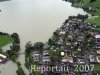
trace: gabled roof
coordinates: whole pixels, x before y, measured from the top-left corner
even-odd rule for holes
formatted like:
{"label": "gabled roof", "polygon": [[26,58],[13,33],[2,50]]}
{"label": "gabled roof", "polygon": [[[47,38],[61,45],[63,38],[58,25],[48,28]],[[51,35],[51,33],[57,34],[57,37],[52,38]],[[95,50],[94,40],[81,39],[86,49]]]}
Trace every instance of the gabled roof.
{"label": "gabled roof", "polygon": [[0,58],[1,57],[5,59],[7,56],[6,56],[2,54],[0,54]]}
{"label": "gabled roof", "polygon": [[62,47],[65,51],[67,51],[71,50],[71,47],[67,45]]}
{"label": "gabled roof", "polygon": [[95,35],[95,38],[100,38],[100,34],[96,34],[98,35]]}

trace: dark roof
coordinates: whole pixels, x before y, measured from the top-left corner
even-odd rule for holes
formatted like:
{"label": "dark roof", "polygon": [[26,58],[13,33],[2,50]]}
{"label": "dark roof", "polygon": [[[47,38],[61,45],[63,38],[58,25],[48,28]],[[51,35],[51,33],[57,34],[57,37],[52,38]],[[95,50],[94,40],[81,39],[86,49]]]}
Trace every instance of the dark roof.
{"label": "dark roof", "polygon": [[63,46],[63,49],[66,50],[71,50],[71,47],[69,46]]}

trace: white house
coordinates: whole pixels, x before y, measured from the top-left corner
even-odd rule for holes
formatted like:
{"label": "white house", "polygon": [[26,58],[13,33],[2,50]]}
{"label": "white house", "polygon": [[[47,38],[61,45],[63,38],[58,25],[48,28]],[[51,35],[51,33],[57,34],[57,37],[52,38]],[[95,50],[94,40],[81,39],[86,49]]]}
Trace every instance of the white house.
{"label": "white house", "polygon": [[7,58],[8,57],[2,54],[0,54],[0,63],[3,63]]}
{"label": "white house", "polygon": [[96,43],[96,48],[100,48],[100,34],[96,34],[98,35],[95,35]]}

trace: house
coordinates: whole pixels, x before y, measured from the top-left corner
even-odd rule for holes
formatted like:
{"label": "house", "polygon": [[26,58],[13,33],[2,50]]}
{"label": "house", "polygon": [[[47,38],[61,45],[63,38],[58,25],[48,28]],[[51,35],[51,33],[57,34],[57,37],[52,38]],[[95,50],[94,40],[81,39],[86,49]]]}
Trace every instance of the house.
{"label": "house", "polygon": [[67,45],[63,46],[62,45],[62,49],[65,51],[70,51],[71,50],[71,46]]}
{"label": "house", "polygon": [[66,32],[64,31],[60,31],[59,35],[65,35]]}
{"label": "house", "polygon": [[64,43],[63,38],[60,37],[57,43],[57,44],[62,45]]}
{"label": "house", "polygon": [[73,32],[71,31],[69,31],[68,36],[69,37],[67,37],[69,41],[72,41],[74,36]]}
{"label": "house", "polygon": [[84,41],[84,37],[80,35],[79,37],[78,35],[77,41],[79,42],[83,42]]}
{"label": "house", "polygon": [[33,57],[36,56],[40,55],[40,52],[38,51],[34,51],[33,53]]}
{"label": "house", "polygon": [[0,54],[0,63],[5,63],[7,59],[7,56],[6,56],[2,54]]}
{"label": "house", "polygon": [[45,56],[46,55],[50,55],[48,50],[44,50],[46,51],[43,51],[43,55]]}
{"label": "house", "polygon": [[68,62],[73,63],[73,58],[71,57],[63,57],[62,59],[62,63],[67,63]]}
{"label": "house", "polygon": [[53,46],[50,48],[54,51],[60,50],[59,49],[59,47],[57,46]]}
{"label": "house", "polygon": [[96,34],[98,35],[95,35],[96,41],[96,43],[100,43],[100,34]]}
{"label": "house", "polygon": [[98,35],[95,35],[96,44],[96,48],[100,48],[100,34],[96,34]]}
{"label": "house", "polygon": [[61,56],[65,56],[65,53],[63,52],[61,52]]}
{"label": "house", "polygon": [[79,52],[77,53],[76,57],[80,58],[84,58],[86,54],[84,51]]}
{"label": "house", "polygon": [[96,62],[96,58],[95,55],[91,54],[89,57],[91,63],[95,63]]}
{"label": "house", "polygon": [[77,63],[81,64],[85,64],[85,59],[83,58],[77,58]]}
{"label": "house", "polygon": [[83,51],[82,50],[81,46],[78,46],[77,50],[79,51]]}
{"label": "house", "polygon": [[100,63],[100,55],[97,55],[96,58],[97,62]]}
{"label": "house", "polygon": [[71,42],[69,41],[67,41],[66,44],[67,45],[71,46]]}
{"label": "house", "polygon": [[95,37],[96,33],[97,32],[87,32],[93,37]]}
{"label": "house", "polygon": [[72,35],[68,35],[68,40],[71,41],[73,40],[73,36]]}
{"label": "house", "polygon": [[39,62],[40,60],[39,56],[36,56],[33,58],[34,62]]}
{"label": "house", "polygon": [[33,59],[35,62],[39,62],[41,58],[41,56],[39,52],[40,51],[34,51],[32,57],[33,55]]}
{"label": "house", "polygon": [[42,63],[46,64],[47,62],[47,65],[50,61],[50,54],[48,50],[44,50],[43,52],[42,59],[41,58]]}
{"label": "house", "polygon": [[62,59],[62,63],[67,63],[68,62],[73,63],[73,58],[68,56],[67,53],[61,52],[62,57],[63,55]]}
{"label": "house", "polygon": [[71,50],[67,52],[67,56],[70,57],[72,57],[72,53]]}
{"label": "house", "polygon": [[52,60],[54,61],[52,62],[59,63],[60,61],[60,60],[58,56],[54,56]]}
{"label": "house", "polygon": [[96,43],[96,48],[100,49],[100,43]]}
{"label": "house", "polygon": [[42,62],[45,63],[49,63],[50,61],[50,56],[48,55],[44,56],[42,56]]}
{"label": "house", "polygon": [[98,51],[95,53],[100,54],[100,50],[96,50]]}
{"label": "house", "polygon": [[67,28],[70,24],[68,23],[66,23]]}
{"label": "house", "polygon": [[73,42],[73,45],[76,46],[78,45],[78,42],[74,41],[76,42]]}

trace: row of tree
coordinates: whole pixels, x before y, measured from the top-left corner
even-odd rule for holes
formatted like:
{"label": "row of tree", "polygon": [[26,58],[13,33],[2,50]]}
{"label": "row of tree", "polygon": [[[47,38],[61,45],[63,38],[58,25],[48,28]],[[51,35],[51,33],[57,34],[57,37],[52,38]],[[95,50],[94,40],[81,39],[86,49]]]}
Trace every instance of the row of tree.
{"label": "row of tree", "polygon": [[8,55],[9,59],[13,60],[15,63],[18,56],[20,48],[20,39],[18,34],[16,33],[14,33],[9,36],[12,38],[13,38],[12,47],[11,45],[11,50],[7,50],[6,54]]}

